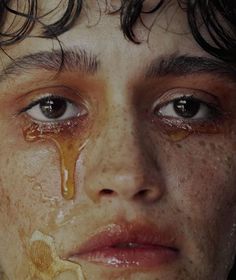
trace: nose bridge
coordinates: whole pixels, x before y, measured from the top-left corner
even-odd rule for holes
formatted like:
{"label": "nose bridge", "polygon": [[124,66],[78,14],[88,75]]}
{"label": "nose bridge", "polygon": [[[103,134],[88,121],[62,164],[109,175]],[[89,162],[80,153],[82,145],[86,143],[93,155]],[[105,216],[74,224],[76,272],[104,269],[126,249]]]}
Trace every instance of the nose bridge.
{"label": "nose bridge", "polygon": [[117,102],[116,105],[111,107],[109,114],[109,119],[106,124],[102,137],[103,137],[102,154],[101,161],[103,168],[107,170],[111,168],[121,172],[121,170],[126,173],[135,168],[137,169],[142,157],[143,157],[144,153],[141,141],[139,137],[138,130],[141,129],[137,124],[136,119],[136,114],[134,108],[129,100],[124,100],[122,104]]}
{"label": "nose bridge", "polygon": [[[137,121],[136,114],[131,102],[127,99],[123,99],[110,105],[108,111],[108,115],[99,135],[95,141],[93,147],[93,160],[90,160],[90,166],[87,170],[86,192],[94,200],[106,196],[103,194],[112,194],[117,197],[131,200],[135,197],[142,197],[146,200],[155,200],[160,194],[159,184],[154,167],[151,163],[151,160],[147,157],[146,148],[140,137],[139,129],[142,129]],[[154,187],[157,183],[157,188]]]}

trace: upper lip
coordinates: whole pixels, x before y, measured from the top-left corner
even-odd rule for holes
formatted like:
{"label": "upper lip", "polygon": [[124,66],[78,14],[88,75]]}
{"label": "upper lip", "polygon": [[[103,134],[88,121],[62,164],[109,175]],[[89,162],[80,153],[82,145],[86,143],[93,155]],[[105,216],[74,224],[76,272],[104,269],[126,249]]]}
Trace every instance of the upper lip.
{"label": "upper lip", "polygon": [[81,255],[101,250],[105,248],[111,247],[116,248],[122,247],[127,245],[127,247],[132,244],[134,246],[149,246],[147,245],[163,247],[174,250],[178,250],[176,243],[176,238],[174,232],[171,228],[159,229],[155,227],[149,225],[137,223],[131,223],[129,224],[110,224],[100,230],[86,241],[78,248],[73,249],[68,255],[67,257],[70,258],[74,256],[81,256]]}

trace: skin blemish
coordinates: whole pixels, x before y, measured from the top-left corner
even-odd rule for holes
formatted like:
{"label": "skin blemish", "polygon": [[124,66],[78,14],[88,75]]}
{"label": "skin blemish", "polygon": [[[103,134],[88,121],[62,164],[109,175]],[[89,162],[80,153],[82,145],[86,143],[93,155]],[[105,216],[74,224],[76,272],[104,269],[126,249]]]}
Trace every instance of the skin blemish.
{"label": "skin blemish", "polygon": [[82,120],[73,120],[66,122],[66,124],[57,125],[53,126],[45,125],[34,123],[29,124],[23,127],[23,133],[24,137],[27,142],[35,142],[41,140],[47,141],[48,140],[52,142],[56,147],[60,157],[61,188],[61,193],[64,199],[69,200],[73,199],[75,196],[75,173],[76,163],[79,157],[81,152],[86,145],[88,138],[88,134],[85,125]]}
{"label": "skin blemish", "polygon": [[0,266],[0,279],[3,280],[9,280],[9,279],[6,275],[2,270]]}
{"label": "skin blemish", "polygon": [[73,280],[85,280],[80,265],[67,261],[61,259],[57,254],[54,241],[52,237],[45,235],[39,231],[35,231],[32,236],[30,242],[29,257],[32,264],[29,277],[28,276],[27,280],[37,279],[44,280],[60,280],[64,279]]}

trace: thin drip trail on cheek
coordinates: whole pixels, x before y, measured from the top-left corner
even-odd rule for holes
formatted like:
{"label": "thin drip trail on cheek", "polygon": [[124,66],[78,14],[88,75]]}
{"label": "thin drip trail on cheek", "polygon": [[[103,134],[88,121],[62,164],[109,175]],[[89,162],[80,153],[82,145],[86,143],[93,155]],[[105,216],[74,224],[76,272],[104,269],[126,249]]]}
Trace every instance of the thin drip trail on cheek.
{"label": "thin drip trail on cheek", "polygon": [[82,137],[84,138],[79,137],[79,133],[74,133],[77,131],[69,131],[68,129],[64,129],[60,131],[45,131],[41,129],[39,124],[34,123],[23,128],[23,132],[24,138],[27,142],[36,142],[40,140],[53,142],[59,154],[60,160],[61,186],[61,193],[64,199],[69,200],[74,198],[76,193],[75,180],[75,175],[76,163],[79,157],[81,152],[85,146],[87,142],[87,137]]}
{"label": "thin drip trail on cheek", "polygon": [[80,153],[86,145],[87,141],[86,140],[83,144],[78,141],[74,140],[66,141],[66,140],[62,143],[57,140],[58,139],[51,139],[55,144],[60,154],[60,158],[61,178],[61,193],[64,198],[68,200],[73,199],[75,196],[76,189],[75,186],[75,176],[76,164],[77,160],[80,156]]}

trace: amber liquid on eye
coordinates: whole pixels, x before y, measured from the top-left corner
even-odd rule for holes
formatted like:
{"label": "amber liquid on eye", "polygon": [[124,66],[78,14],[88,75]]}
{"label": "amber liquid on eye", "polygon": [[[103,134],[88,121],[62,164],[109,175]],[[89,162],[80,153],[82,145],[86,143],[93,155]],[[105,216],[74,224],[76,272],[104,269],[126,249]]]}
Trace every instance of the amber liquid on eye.
{"label": "amber liquid on eye", "polygon": [[60,159],[61,185],[61,193],[64,199],[69,200],[75,198],[75,172],[77,159],[79,158],[81,152],[85,146],[86,142],[86,138],[80,139],[78,129],[76,126],[72,128],[67,127],[56,129],[45,130],[41,128],[39,124],[34,123],[23,128],[23,133],[24,137],[27,142],[35,142],[40,140],[49,141],[53,142],[59,153]]}

